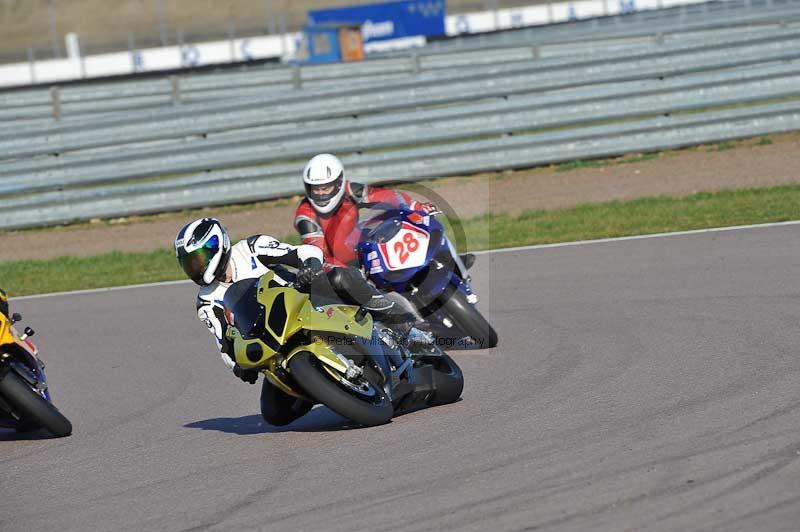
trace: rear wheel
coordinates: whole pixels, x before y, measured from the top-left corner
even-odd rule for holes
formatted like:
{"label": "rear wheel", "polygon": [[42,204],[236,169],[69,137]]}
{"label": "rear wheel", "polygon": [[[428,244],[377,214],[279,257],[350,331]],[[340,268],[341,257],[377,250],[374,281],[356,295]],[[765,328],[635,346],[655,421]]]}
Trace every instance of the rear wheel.
{"label": "rear wheel", "polygon": [[18,433],[26,433],[33,432],[42,428],[40,424],[33,423],[26,420],[23,420],[18,423],[15,429]]}
{"label": "rear wheel", "polygon": [[476,341],[483,348],[491,348],[496,346],[498,342],[497,333],[475,306],[469,303],[463,293],[457,290],[445,292],[441,297],[441,312],[453,322],[453,328]]}
{"label": "rear wheel", "polygon": [[393,416],[393,407],[382,388],[364,377],[359,377],[356,382],[349,381],[342,376],[335,377],[336,371],[332,369],[333,375],[329,373],[311,352],[301,351],[294,355],[288,362],[290,372],[299,385],[311,396],[340,415],[363,425],[372,426],[387,423]]}
{"label": "rear wheel", "polygon": [[28,430],[40,426],[45,428],[56,437],[62,437],[69,436],[72,431],[72,426],[69,420],[58,411],[55,406],[47,401],[35,391],[14,371],[9,371],[0,381],[0,393],[22,420],[19,429]]}
{"label": "rear wheel", "polygon": [[464,381],[462,371],[455,361],[446,353],[442,353],[441,356],[434,357],[424,360],[433,365],[434,371],[434,385],[436,390],[434,396],[427,402],[431,406],[437,406],[452,403],[458,400],[462,394]]}

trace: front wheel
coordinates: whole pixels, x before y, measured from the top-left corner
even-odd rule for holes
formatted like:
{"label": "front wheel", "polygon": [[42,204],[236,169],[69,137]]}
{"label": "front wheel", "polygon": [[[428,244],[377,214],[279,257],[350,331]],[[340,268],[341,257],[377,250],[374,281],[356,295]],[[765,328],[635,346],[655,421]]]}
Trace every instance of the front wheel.
{"label": "front wheel", "polygon": [[[290,372],[299,385],[311,396],[340,415],[363,425],[372,426],[387,423],[393,416],[393,407],[382,388],[361,376],[358,383],[348,381],[342,376],[336,377],[328,372],[311,352],[301,351],[294,355],[288,362]],[[330,370],[336,375],[336,370]]]}
{"label": "front wheel", "polygon": [[462,292],[456,289],[451,292],[447,290],[441,297],[441,312],[453,322],[453,328],[472,338],[483,348],[491,348],[496,346],[498,342],[498,336],[496,332],[476,307],[468,302]]}
{"label": "front wheel", "polygon": [[69,420],[58,411],[55,406],[50,403],[35,391],[18,375],[13,371],[9,371],[0,381],[0,393],[22,420],[21,425],[22,430],[39,426],[43,427],[56,437],[62,437],[69,436],[72,431],[72,426]]}

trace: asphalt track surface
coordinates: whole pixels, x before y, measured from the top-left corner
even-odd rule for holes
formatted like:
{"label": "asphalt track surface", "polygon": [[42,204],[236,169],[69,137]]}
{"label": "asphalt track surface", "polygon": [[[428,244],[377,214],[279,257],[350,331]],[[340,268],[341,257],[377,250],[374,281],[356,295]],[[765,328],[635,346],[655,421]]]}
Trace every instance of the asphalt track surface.
{"label": "asphalt track surface", "polygon": [[257,410],[258,388],[233,379],[216,355],[210,338],[193,314],[193,288],[188,284],[18,301],[16,307],[36,329],[58,406],[74,421],[75,435],[63,440],[18,440],[8,432],[0,434],[0,529],[4,531],[398,530],[797,530],[800,517],[800,366],[797,343],[800,319],[800,230],[789,226],[481,255],[475,269],[477,288],[502,340],[499,349],[456,353],[467,379],[462,402],[400,416],[387,426],[355,429],[323,407],[283,430],[263,425]]}

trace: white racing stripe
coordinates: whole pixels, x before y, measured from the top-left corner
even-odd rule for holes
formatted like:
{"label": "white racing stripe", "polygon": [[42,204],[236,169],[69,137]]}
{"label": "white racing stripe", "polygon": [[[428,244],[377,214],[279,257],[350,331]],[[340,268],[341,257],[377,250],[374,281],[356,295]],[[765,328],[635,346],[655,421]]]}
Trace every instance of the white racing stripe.
{"label": "white racing stripe", "polygon": [[[673,232],[590,240],[525,246],[477,251],[472,252],[476,255],[522,251],[553,248],[567,247],[606,243],[680,236],[751,229],[767,228],[785,226],[800,225],[800,220],[761,224],[746,225]],[[58,296],[92,294],[113,291],[166,286],[189,283],[189,280],[171,281],[104,288],[61,292],[24,296],[11,298],[12,301],[35,299]]]}

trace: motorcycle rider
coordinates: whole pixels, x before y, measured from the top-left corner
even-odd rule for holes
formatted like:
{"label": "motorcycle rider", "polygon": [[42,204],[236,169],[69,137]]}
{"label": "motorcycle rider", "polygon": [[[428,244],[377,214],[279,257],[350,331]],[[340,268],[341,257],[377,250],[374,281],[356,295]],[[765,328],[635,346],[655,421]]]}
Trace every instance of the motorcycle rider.
{"label": "motorcycle rider", "polygon": [[[372,313],[375,318],[407,334],[415,318],[403,310],[367,283],[359,271],[352,268],[335,268],[323,273],[321,249],[308,245],[293,246],[266,235],[254,235],[231,246],[227,231],[216,218],[201,218],[186,224],[177,234],[174,245],[178,262],[188,277],[200,286],[196,302],[198,317],[215,337],[223,362],[237,377],[254,385],[260,371],[243,369],[235,363],[231,342],[225,336],[229,325],[222,304],[225,293],[232,283],[245,279],[259,278],[269,270],[275,273],[275,282],[283,286],[291,282],[300,291],[342,300],[346,303],[361,305]],[[264,378],[261,395],[261,409],[263,418],[272,425],[285,425],[304,415],[313,405],[285,394]]]}
{"label": "motorcycle rider", "polygon": [[[433,203],[413,201],[406,193],[349,181],[345,175],[343,163],[332,154],[319,154],[310,159],[303,171],[303,179],[305,187],[305,196],[296,209],[294,224],[304,243],[316,246],[322,250],[327,263],[340,266],[357,264],[356,246],[359,236],[357,229],[359,208],[366,208],[379,203],[421,211],[427,214],[438,210]],[[451,254],[462,275],[466,276],[475,259],[473,254],[458,255],[452,247]]]}

